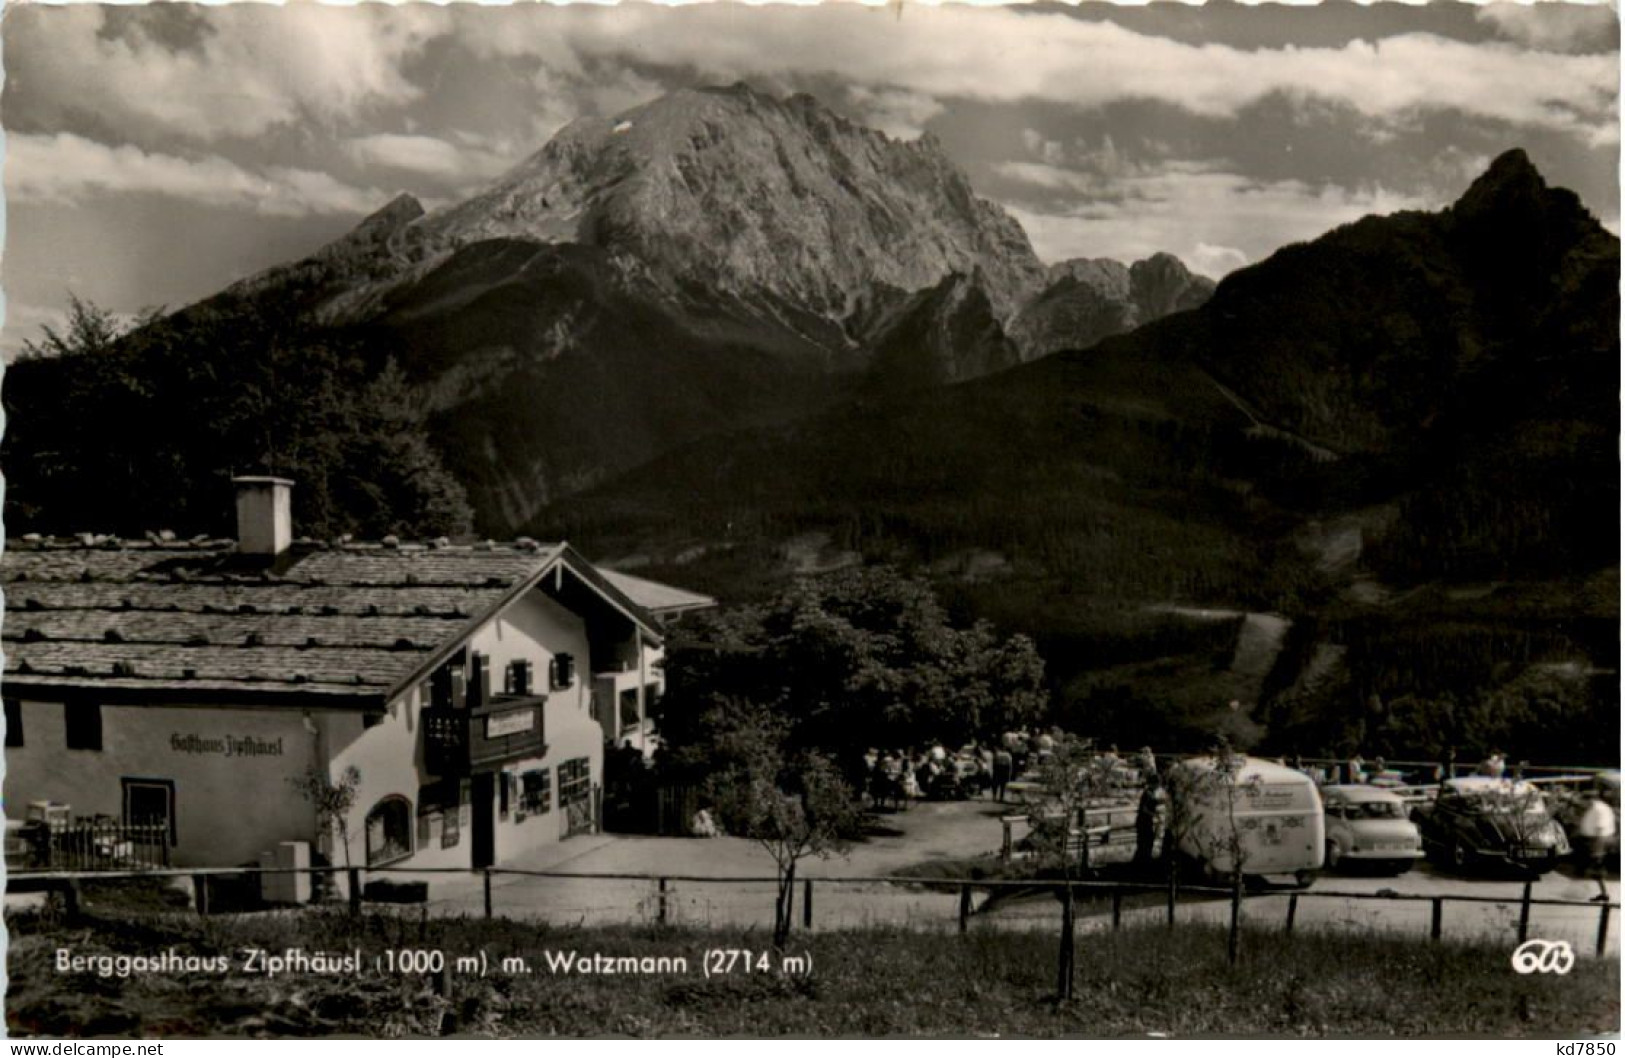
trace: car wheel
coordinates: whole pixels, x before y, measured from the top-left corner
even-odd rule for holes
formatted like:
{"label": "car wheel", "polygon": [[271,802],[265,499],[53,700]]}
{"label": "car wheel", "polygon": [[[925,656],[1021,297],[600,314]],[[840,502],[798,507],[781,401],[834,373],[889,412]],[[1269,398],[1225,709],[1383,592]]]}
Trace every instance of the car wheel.
{"label": "car wheel", "polygon": [[1297,871],[1294,876],[1296,884],[1300,888],[1307,888],[1311,886],[1317,877],[1317,873],[1306,869]]}
{"label": "car wheel", "polygon": [[1338,868],[1342,858],[1342,851],[1339,843],[1335,840],[1328,840],[1326,844],[1325,857],[1325,864],[1327,869],[1334,870]]}
{"label": "car wheel", "polygon": [[1396,876],[1408,873],[1414,865],[1414,861],[1406,860],[1397,862],[1392,873]]}
{"label": "car wheel", "polygon": [[1458,839],[1451,845],[1451,865],[1458,870],[1464,870],[1470,865],[1470,854],[1468,848]]}

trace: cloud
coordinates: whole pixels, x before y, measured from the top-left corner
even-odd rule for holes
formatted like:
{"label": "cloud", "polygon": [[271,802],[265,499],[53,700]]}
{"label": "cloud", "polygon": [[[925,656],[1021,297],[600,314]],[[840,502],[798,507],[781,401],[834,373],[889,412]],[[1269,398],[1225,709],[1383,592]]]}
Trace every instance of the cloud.
{"label": "cloud", "polygon": [[422,93],[404,73],[404,63],[447,27],[445,12],[427,5],[371,6],[342,9],[313,4],[288,5],[230,4],[199,11],[197,41],[182,46],[158,32],[161,24],[126,12],[115,18],[102,6],[74,5],[7,11],[7,77],[23,88],[33,119],[44,123],[71,113],[95,114],[139,140],[142,133],[162,132],[204,141],[256,137],[272,129],[312,122],[327,125],[382,104],[408,102]]}
{"label": "cloud", "polygon": [[[1173,162],[1117,181],[1109,198],[1090,198],[1075,204],[1024,205],[1006,200],[1006,207],[1022,223],[1041,258],[1052,262],[1069,258],[1107,256],[1130,262],[1160,251],[1173,252],[1194,269],[1216,277],[1289,243],[1307,240],[1366,215],[1433,207],[1433,203],[1375,186],[1351,189],[1334,185],[1314,186],[1298,180],[1262,181],[1192,163]],[[1018,169],[1003,176],[1032,176],[1031,186],[1046,191],[1066,179],[1060,174]]]}
{"label": "cloud", "polygon": [[468,46],[499,56],[531,55],[560,76],[573,76],[602,61],[639,61],[694,71],[707,80],[831,77],[875,89],[892,89],[931,99],[960,98],[992,103],[1047,102],[1082,110],[1131,99],[1162,101],[1202,116],[1231,117],[1273,93],[1341,102],[1368,118],[1400,118],[1419,111],[1446,109],[1521,125],[1584,132],[1617,122],[1618,54],[1568,55],[1529,50],[1511,43],[1470,43],[1419,32],[1328,47],[1233,48],[1137,33],[1116,24],[1008,8],[909,6],[900,19],[888,12],[846,4],[752,8],[746,21],[734,5],[704,4],[668,10],[649,6],[512,9],[512,23],[465,16],[456,29]]}
{"label": "cloud", "polygon": [[6,140],[5,190],[11,201],[20,204],[73,205],[88,198],[124,194],[155,194],[175,197],[206,206],[245,209],[267,216],[293,217],[339,214],[363,214],[379,207],[390,197],[379,190],[350,187],[326,173],[290,167],[270,167],[258,174],[218,156],[191,159],[124,146],[110,146],[73,134],[37,135],[12,133]]}
{"label": "cloud", "polygon": [[1605,50],[1617,46],[1620,20],[1610,4],[1565,3],[1516,3],[1503,0],[1481,6],[1475,13],[1476,20],[1494,27],[1501,36],[1525,46],[1545,51],[1568,52]]}
{"label": "cloud", "polygon": [[508,169],[515,160],[510,154],[493,152],[464,137],[465,142],[456,144],[429,135],[374,134],[353,138],[345,144],[346,154],[359,165],[412,173],[447,181],[490,178]]}
{"label": "cloud", "polygon": [[1326,47],[1237,48],[1138,33],[1112,22],[1012,7],[910,5],[901,12],[858,4],[752,6],[717,3],[670,7],[641,4],[490,7],[481,5],[224,5],[202,9],[196,45],[178,45],[138,18],[110,19],[99,6],[73,5],[8,13],[7,65],[28,99],[202,139],[257,136],[269,129],[335,121],[422,98],[427,88],[409,73],[430,50],[455,46],[480,61],[535,64],[534,103],[549,131],[583,112],[612,113],[653,96],[668,82],[849,83],[854,99],[872,104],[874,119],[908,135],[952,98],[994,103],[1046,102],[1084,111],[1122,100],[1157,100],[1205,117],[1231,117],[1272,94],[1342,102],[1368,118],[1399,121],[1419,112],[1442,110],[1597,137],[1617,125],[1618,54],[1557,54],[1546,46],[1567,41],[1602,15],[1518,14],[1493,4],[1482,16],[1512,40],[1485,44],[1414,32]]}
{"label": "cloud", "polygon": [[917,139],[924,131],[925,124],[932,118],[943,112],[944,107],[938,100],[923,94],[897,89],[877,89],[859,85],[850,87],[846,92],[847,100],[863,123],[879,130],[894,138],[906,140]]}
{"label": "cloud", "polygon": [[1186,257],[1186,264],[1195,271],[1216,279],[1249,263],[1248,255],[1236,247],[1220,246],[1199,242]]}

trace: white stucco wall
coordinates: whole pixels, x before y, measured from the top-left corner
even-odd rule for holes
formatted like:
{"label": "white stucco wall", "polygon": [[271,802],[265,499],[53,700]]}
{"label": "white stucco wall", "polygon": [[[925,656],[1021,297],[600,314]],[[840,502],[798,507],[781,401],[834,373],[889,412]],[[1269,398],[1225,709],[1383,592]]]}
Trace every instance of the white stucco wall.
{"label": "white stucco wall", "polygon": [[[502,765],[502,770],[516,774],[534,768],[548,768],[553,791],[551,811],[519,818],[517,792],[504,819],[497,811],[501,788],[493,793],[495,852],[498,863],[559,840],[564,833],[564,815],[557,802],[558,765],[573,758],[588,757],[594,784],[602,784],[602,733],[590,714],[590,652],[583,620],[538,590],[532,590],[478,629],[470,639],[470,650],[489,656],[493,691],[500,693],[509,662],[527,659],[533,663],[536,693],[545,693],[544,730],[547,753],[542,757]],[[380,801],[395,794],[406,798],[412,807],[413,855],[395,867],[467,866],[472,862],[474,806],[465,802],[460,811],[458,844],[442,849],[441,831],[433,828],[423,842],[416,823],[420,788],[434,779],[424,772],[419,713],[430,703],[427,679],[392,702],[386,717],[372,728],[361,729],[359,720],[347,718],[329,728],[330,772],[335,779],[353,764],[363,777],[350,823],[351,859],[358,866],[366,864],[365,817]],[[576,658],[576,678],[571,688],[552,690],[547,683],[551,660],[561,652]],[[335,862],[343,862],[342,852],[336,853]]]}
{"label": "white stucco wall", "polygon": [[[24,819],[30,800],[48,800],[69,804],[75,816],[105,815],[122,820],[123,778],[173,781],[177,843],[171,855],[176,866],[233,866],[256,861],[260,852],[283,840],[311,840],[315,828],[313,812],[286,781],[316,763],[316,737],[305,727],[302,710],[103,705],[101,750],[66,749],[65,709],[62,703],[21,701],[24,746],[5,749],[4,805],[8,819]],[[280,754],[248,755],[232,754],[229,740],[249,737],[280,745]]]}

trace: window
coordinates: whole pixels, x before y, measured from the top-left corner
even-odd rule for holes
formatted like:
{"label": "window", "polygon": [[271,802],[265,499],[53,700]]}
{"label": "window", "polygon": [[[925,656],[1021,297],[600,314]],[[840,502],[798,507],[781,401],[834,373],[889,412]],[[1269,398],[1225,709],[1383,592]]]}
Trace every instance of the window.
{"label": "window", "polygon": [[365,827],[367,862],[368,867],[385,865],[412,854],[411,807],[405,796],[393,795],[383,799],[367,814]]}
{"label": "window", "polygon": [[151,828],[157,832],[156,836],[150,830],[144,837],[150,839],[157,836],[167,840],[172,846],[177,840],[175,809],[175,783],[166,779],[143,779],[126,777],[121,779],[123,808],[122,819],[125,826]]}
{"label": "window", "polygon": [[20,703],[17,699],[5,698],[4,704],[5,744],[6,748],[16,748],[24,745],[24,736]]}
{"label": "window", "polygon": [[451,779],[423,786],[419,791],[418,818],[418,839],[420,847],[434,840],[434,832],[438,827],[440,848],[452,848],[460,843],[460,826],[461,786],[457,780]]}
{"label": "window", "polygon": [[638,696],[638,692],[635,688],[620,692],[620,723],[622,728],[636,728],[640,722]]}
{"label": "window", "polygon": [[559,803],[562,808],[588,800],[590,796],[590,758],[577,758],[562,763],[559,768]]}
{"label": "window", "polygon": [[98,703],[70,702],[65,704],[66,744],[68,749],[100,751],[102,747],[102,726],[101,707]]}
{"label": "window", "polygon": [[560,653],[553,658],[550,667],[550,681],[552,689],[564,689],[573,685],[575,672],[575,661],[573,655],[566,653]]}
{"label": "window", "polygon": [[550,811],[552,798],[551,771],[546,768],[527,771],[520,775],[522,792],[521,801],[521,809],[527,813],[540,814]]}

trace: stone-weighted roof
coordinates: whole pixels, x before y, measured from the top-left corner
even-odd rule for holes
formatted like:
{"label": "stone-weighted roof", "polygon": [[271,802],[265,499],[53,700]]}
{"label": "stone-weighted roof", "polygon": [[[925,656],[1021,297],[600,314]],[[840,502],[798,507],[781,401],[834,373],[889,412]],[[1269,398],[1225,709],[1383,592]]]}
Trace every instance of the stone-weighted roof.
{"label": "stone-weighted roof", "polygon": [[514,544],[329,544],[301,541],[275,562],[238,553],[235,541],[210,539],[126,541],[86,534],[66,539],[25,538],[8,542],[0,567],[5,593],[5,693],[120,693],[145,700],[293,700],[376,707],[434,653],[460,640],[511,597],[561,560],[645,627],[654,628],[653,617],[566,546],[522,540]]}

